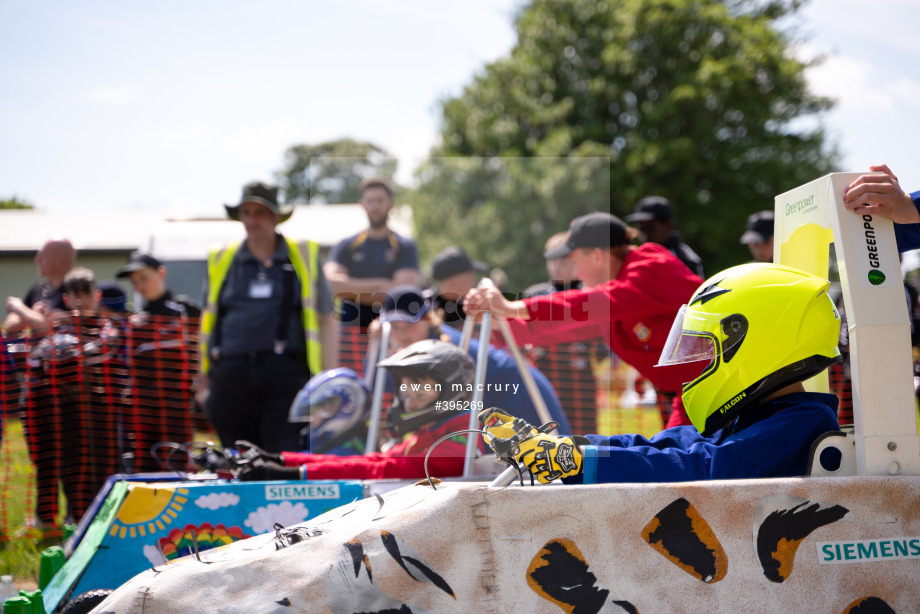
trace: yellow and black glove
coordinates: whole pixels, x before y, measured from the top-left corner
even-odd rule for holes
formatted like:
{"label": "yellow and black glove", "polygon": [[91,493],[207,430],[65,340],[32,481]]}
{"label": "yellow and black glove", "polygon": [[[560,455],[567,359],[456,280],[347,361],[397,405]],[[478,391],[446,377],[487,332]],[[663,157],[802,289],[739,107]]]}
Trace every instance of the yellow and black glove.
{"label": "yellow and black glove", "polygon": [[524,465],[542,483],[547,483],[559,478],[576,475],[583,470],[583,454],[578,446],[590,443],[587,439],[580,437],[564,437],[546,434],[545,431],[554,430],[556,423],[549,423],[537,429],[525,421],[511,416],[496,408],[485,410],[479,414],[479,420],[485,429],[484,439],[498,457],[506,461],[511,458]]}

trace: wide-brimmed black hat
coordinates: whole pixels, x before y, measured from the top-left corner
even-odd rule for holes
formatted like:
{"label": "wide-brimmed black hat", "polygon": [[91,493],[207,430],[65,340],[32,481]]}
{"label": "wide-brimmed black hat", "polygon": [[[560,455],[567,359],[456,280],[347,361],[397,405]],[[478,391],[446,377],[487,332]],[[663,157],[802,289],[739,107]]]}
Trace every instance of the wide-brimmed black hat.
{"label": "wide-brimmed black hat", "polygon": [[239,221],[240,219],[239,212],[242,205],[247,202],[254,202],[262,205],[281,216],[280,223],[289,219],[294,209],[294,205],[280,205],[278,202],[278,196],[279,188],[259,181],[254,181],[247,184],[243,187],[242,196],[239,204],[235,205],[224,205],[228,215],[231,219]]}
{"label": "wide-brimmed black hat", "polygon": [[594,212],[574,219],[571,223],[568,236],[564,243],[543,254],[546,260],[551,260],[566,257],[576,248],[610,248],[629,243],[637,236],[637,231],[612,214],[601,212]]}

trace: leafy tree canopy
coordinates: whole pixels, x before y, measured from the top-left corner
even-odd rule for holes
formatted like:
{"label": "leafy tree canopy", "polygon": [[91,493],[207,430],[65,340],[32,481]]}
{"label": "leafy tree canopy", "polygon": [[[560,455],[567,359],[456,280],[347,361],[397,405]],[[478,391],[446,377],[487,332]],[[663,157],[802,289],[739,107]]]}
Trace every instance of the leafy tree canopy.
{"label": "leafy tree canopy", "polygon": [[0,199],[0,209],[34,209],[34,205],[15,196],[4,199]]}
{"label": "leafy tree canopy", "polygon": [[290,147],[285,153],[285,167],[275,175],[287,202],[328,203],[356,203],[359,197],[358,188],[361,181],[369,176],[382,175],[392,179],[397,167],[397,160],[385,150],[375,144],[347,139],[343,139],[312,145],[303,144]]}
{"label": "leafy tree canopy", "polygon": [[[435,156],[538,157],[609,156],[610,211],[620,217],[630,213],[638,199],[647,194],[662,194],[672,201],[684,239],[702,256],[708,273],[750,259],[739,240],[748,213],[773,206],[773,196],[834,170],[838,153],[828,143],[819,120],[833,102],[809,93],[804,74],[805,64],[794,57],[793,46],[798,42],[776,22],[792,23],[800,2],[732,0],[534,0],[516,19],[517,42],[509,56],[486,66],[459,96],[442,101],[442,144],[434,152]],[[565,229],[569,220],[561,219],[534,235],[532,224],[520,224],[512,231],[528,236],[536,251],[550,233]],[[475,209],[478,203],[462,200],[463,192],[454,186],[447,199],[430,193],[431,202],[465,211]],[[567,203],[557,194],[557,206],[578,208],[587,202]],[[477,251],[486,254],[503,246],[483,244]],[[491,236],[473,229],[471,243]],[[497,209],[496,225],[510,212]],[[438,186],[422,184],[421,192]]]}
{"label": "leafy tree canopy", "polygon": [[607,158],[584,155],[570,158],[505,158],[453,157],[431,158],[419,167],[417,174],[421,188],[405,196],[412,208],[417,241],[422,263],[429,262],[438,251],[450,245],[461,245],[475,258],[506,271],[509,281],[506,291],[516,294],[532,283],[548,279],[542,251],[547,237],[567,228],[571,218],[592,211],[609,209],[609,162]]}

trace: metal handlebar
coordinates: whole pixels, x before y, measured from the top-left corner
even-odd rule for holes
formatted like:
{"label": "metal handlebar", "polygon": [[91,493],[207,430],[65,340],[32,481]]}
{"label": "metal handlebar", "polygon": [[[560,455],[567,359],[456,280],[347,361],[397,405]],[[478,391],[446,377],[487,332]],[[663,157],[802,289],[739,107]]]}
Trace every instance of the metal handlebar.
{"label": "metal handlebar", "polygon": [[[375,372],[373,400],[371,410],[369,426],[365,449],[365,455],[376,451],[384,388],[386,384],[387,378],[383,367],[376,366]],[[387,351],[389,346],[390,328],[390,322],[381,322],[381,338],[377,363],[378,364],[387,358]],[[366,371],[370,372],[375,365],[368,365]]]}

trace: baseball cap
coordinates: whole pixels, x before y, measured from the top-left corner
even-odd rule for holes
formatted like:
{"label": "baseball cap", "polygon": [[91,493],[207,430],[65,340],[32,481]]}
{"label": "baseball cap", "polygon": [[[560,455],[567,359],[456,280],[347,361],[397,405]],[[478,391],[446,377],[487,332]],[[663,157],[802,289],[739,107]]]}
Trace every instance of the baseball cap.
{"label": "baseball cap", "polygon": [[655,220],[668,220],[673,218],[673,211],[670,203],[667,198],[660,196],[646,196],[639,200],[633,213],[625,217],[627,222],[639,222]]}
{"label": "baseball cap", "polygon": [[138,252],[134,252],[129,258],[128,263],[117,271],[116,278],[124,278],[130,276],[130,273],[138,271],[148,267],[152,269],[157,270],[162,264],[158,259],[151,255]]}
{"label": "baseball cap", "polygon": [[636,230],[627,226],[621,219],[608,213],[600,212],[594,212],[574,219],[570,225],[569,234],[565,242],[555,248],[544,253],[544,259],[555,259],[565,257],[577,248],[609,248],[629,243],[637,234]]}
{"label": "baseball cap", "polygon": [[430,306],[429,300],[424,297],[421,289],[411,285],[393,287],[388,293],[380,314],[380,322],[387,322],[400,321],[407,322],[417,322],[428,313]]}
{"label": "baseball cap", "polygon": [[122,313],[127,312],[127,295],[124,289],[114,281],[102,281],[98,283],[97,287],[101,294],[101,303],[106,307],[112,311]]}
{"label": "baseball cap", "polygon": [[746,225],[747,231],[740,237],[740,243],[744,244],[757,243],[764,243],[772,237],[774,232],[774,212],[771,210],[763,210],[754,213],[748,216]]}
{"label": "baseball cap", "polygon": [[457,274],[469,271],[473,271],[483,273],[488,270],[488,266],[483,262],[472,260],[465,250],[461,247],[455,246],[451,246],[444,249],[435,256],[432,262],[432,278],[437,281],[440,281]]}

